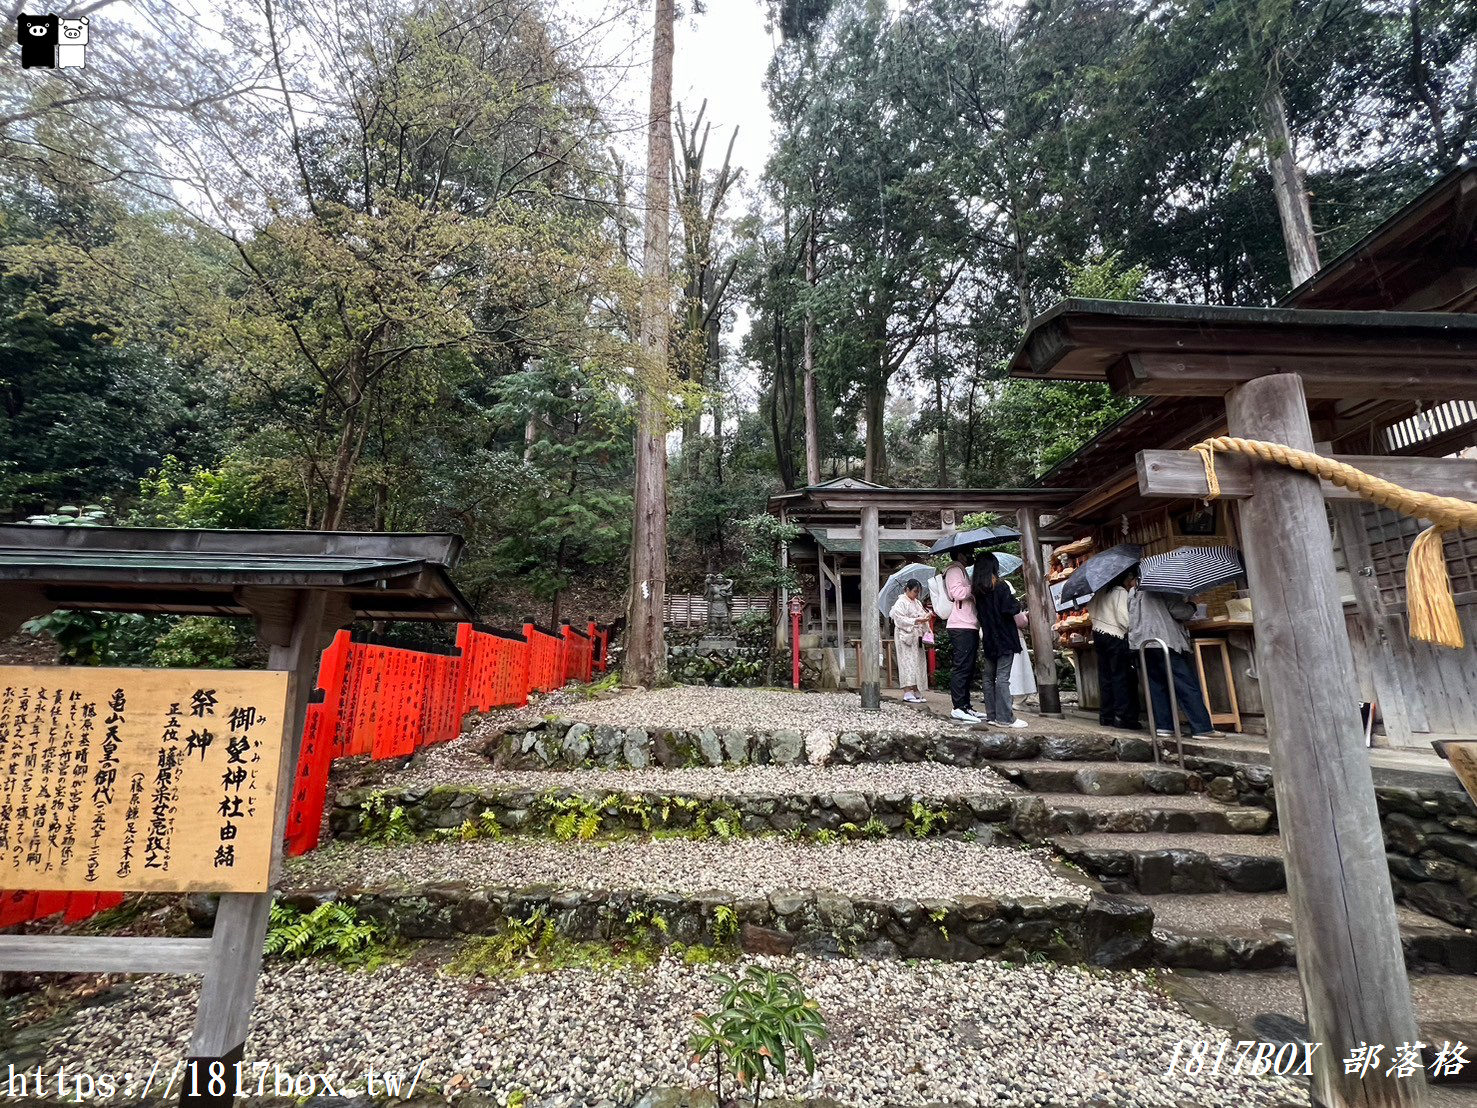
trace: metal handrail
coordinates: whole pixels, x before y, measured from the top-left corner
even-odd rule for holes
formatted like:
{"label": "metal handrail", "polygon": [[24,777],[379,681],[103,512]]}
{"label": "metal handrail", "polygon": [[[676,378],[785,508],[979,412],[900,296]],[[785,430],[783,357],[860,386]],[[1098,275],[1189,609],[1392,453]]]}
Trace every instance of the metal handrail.
{"label": "metal handrail", "polygon": [[1170,648],[1164,640],[1156,637],[1147,639],[1139,647],[1140,672],[1142,681],[1145,707],[1147,713],[1155,763],[1160,765],[1161,759],[1157,720],[1155,718],[1146,660],[1145,648],[1152,643],[1157,644],[1163,650],[1166,670],[1165,674],[1171,705],[1172,731],[1177,743],[1178,764],[1183,769],[1183,738],[1181,730]]}

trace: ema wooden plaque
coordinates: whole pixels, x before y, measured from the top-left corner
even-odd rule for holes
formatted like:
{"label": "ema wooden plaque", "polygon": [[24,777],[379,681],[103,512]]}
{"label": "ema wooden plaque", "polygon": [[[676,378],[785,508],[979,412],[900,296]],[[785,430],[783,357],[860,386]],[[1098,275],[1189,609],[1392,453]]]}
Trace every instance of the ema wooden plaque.
{"label": "ema wooden plaque", "polygon": [[277,671],[184,670],[0,666],[0,888],[81,891],[266,892],[273,844],[279,765],[283,748],[288,673]]}

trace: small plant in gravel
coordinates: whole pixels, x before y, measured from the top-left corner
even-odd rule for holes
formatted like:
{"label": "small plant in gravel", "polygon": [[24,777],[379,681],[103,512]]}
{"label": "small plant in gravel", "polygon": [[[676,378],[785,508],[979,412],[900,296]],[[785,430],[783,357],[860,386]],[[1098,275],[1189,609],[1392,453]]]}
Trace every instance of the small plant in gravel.
{"label": "small plant in gravel", "polygon": [[905,829],[916,838],[926,838],[946,828],[950,819],[950,813],[944,809],[936,809],[917,799],[912,802],[909,816],[905,821]]}
{"label": "small plant in gravel", "polygon": [[720,974],[713,979],[725,989],[715,1012],[694,1014],[698,1029],[689,1040],[695,1062],[700,1064],[711,1054],[714,1064],[716,1095],[720,1105],[725,1104],[723,1093],[724,1064],[757,1106],[765,1083],[772,1075],[787,1076],[793,1052],[808,1076],[814,1074],[817,1065],[815,1049],[828,1035],[818,1004],[807,996],[798,977],[788,972],[773,972],[751,965],[739,979]]}
{"label": "small plant in gravel", "polygon": [[378,946],[379,931],[372,922],[360,920],[354,907],[331,902],[320,905],[307,914],[287,904],[275,903],[271,909],[264,951],[266,955],[292,960],[325,955],[342,965],[364,965],[371,961]]}
{"label": "small plant in gravel", "polygon": [[362,818],[360,836],[364,841],[384,845],[397,845],[415,842],[416,835],[405,810],[393,793],[376,791],[365,798],[361,805]]}
{"label": "small plant in gravel", "polygon": [[860,826],[851,822],[843,823],[839,829],[840,833],[847,839],[881,839],[889,836],[889,828],[875,816],[870,818]]}

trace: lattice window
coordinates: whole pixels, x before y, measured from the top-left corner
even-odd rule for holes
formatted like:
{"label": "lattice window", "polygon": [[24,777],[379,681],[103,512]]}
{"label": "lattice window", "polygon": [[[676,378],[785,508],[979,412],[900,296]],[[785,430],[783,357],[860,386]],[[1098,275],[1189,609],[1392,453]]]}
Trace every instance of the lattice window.
{"label": "lattice window", "polygon": [[[1362,511],[1376,579],[1385,603],[1392,606],[1403,605],[1406,600],[1405,568],[1410,545],[1427,523],[1370,504],[1363,504]],[[1445,551],[1453,589],[1461,603],[1477,604],[1477,534],[1456,532],[1445,536]]]}

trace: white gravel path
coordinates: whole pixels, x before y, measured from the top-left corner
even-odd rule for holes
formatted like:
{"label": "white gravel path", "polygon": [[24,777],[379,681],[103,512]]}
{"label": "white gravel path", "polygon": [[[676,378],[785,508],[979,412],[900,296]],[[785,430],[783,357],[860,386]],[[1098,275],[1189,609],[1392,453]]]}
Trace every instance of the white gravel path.
{"label": "white gravel path", "polygon": [[[1013,1106],[1102,1103],[1132,1108],[1165,1108],[1186,1102],[1210,1108],[1267,1108],[1282,1100],[1305,1105],[1305,1093],[1284,1080],[1222,1076],[1164,1077],[1176,1040],[1224,1040],[1225,1033],[1190,1018],[1132,974],[1095,973],[1072,967],[814,960],[800,957],[754,961],[797,973],[829,1022],[832,1040],[821,1048],[815,1079],[792,1078],[788,1095],[827,1095],[853,1106],[944,1104]],[[262,980],[246,1056],[293,1073],[328,1072],[337,1092],[363,1090],[365,1069],[413,1074],[424,1062],[420,1083],[451,1092],[478,1087],[502,1102],[515,1090],[526,1090],[528,1108],[579,1108],[632,1104],[653,1085],[703,1085],[710,1074],[689,1065],[691,1012],[710,1009],[718,994],[709,972],[666,958],[647,971],[612,973],[572,970],[484,982],[446,976],[425,965],[384,968],[370,975],[315,963],[270,967]],[[57,1034],[48,1069],[146,1074],[157,1060],[166,1074],[184,1054],[195,1010],[195,985],[185,978],[136,979],[121,1000],[82,1012]]]}
{"label": "white gravel path", "polygon": [[743,795],[829,795],[842,792],[929,797],[972,795],[1024,795],[988,768],[971,768],[924,762],[823,767],[764,765],[636,770],[628,769],[588,769],[564,771],[502,771],[493,769],[484,757],[463,748],[436,747],[426,751],[422,762],[386,778],[386,784],[406,788],[447,784],[494,790],[530,790],[569,789],[621,792],[657,792],[665,794],[709,797]]}
{"label": "white gravel path", "polygon": [[550,711],[567,720],[621,727],[657,727],[686,730],[733,727],[753,732],[780,730],[855,732],[895,731],[916,734],[966,731],[965,726],[892,701],[883,701],[880,712],[862,711],[857,693],[829,692],[804,692],[696,686],[675,686],[650,690],[634,690],[604,699],[563,703]]}
{"label": "white gravel path", "polygon": [[885,840],[818,845],[763,838],[739,838],[730,840],[665,840],[610,843],[564,843],[523,840],[412,844],[390,848],[356,843],[332,844],[287,862],[285,885],[290,888],[338,887],[347,884],[415,884],[462,881],[481,887],[552,885],[560,888],[619,889],[687,893],[721,889],[736,896],[761,896],[780,891],[823,890],[849,897],[881,899],[947,899],[965,896],[997,897],[1036,896],[1087,899],[1087,891],[1051,864],[1052,851],[1015,849],[944,840]]}

